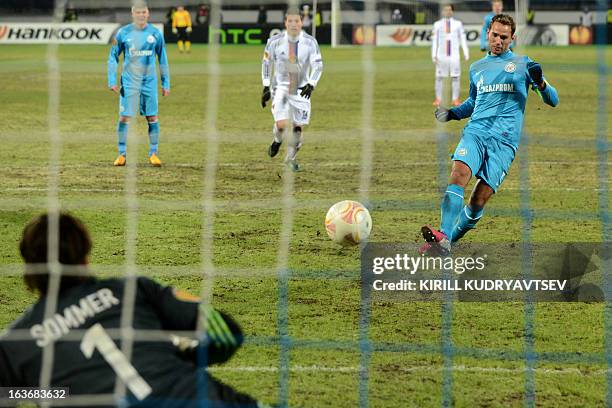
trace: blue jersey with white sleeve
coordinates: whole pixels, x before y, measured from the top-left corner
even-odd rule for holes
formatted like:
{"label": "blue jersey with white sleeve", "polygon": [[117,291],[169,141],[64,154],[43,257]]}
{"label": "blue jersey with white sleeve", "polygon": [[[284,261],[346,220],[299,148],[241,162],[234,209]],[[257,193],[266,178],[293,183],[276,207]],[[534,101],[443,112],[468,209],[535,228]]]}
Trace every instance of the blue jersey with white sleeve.
{"label": "blue jersey with white sleeve", "polygon": [[[527,64],[532,61],[528,56],[516,55],[509,50],[498,56],[490,54],[472,64],[470,68],[470,94],[463,104],[451,110],[456,117],[460,119],[471,117],[463,133],[474,133],[483,138],[494,138],[505,141],[516,150],[519,146],[529,86],[537,90],[536,85],[528,73]],[[547,82],[545,89],[539,93],[545,103],[553,107],[557,105],[559,101],[556,89]]]}
{"label": "blue jersey with white sleeve", "polygon": [[170,77],[164,39],[162,33],[152,25],[148,23],[142,30],[133,24],[129,24],[119,29],[111,49],[108,60],[108,88],[117,85],[117,70],[120,54],[124,55],[121,77],[121,86],[127,88],[146,89],[156,92],[157,84],[156,57],[159,61],[162,89],[170,89]]}

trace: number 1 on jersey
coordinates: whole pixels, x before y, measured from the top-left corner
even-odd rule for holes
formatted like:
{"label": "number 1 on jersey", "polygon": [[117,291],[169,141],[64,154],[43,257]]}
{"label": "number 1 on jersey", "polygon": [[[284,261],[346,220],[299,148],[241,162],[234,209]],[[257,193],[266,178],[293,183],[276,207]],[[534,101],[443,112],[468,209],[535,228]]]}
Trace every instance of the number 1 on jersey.
{"label": "number 1 on jersey", "polygon": [[101,324],[97,323],[87,330],[81,342],[80,347],[86,358],[90,359],[93,353],[96,348],[132,393],[140,400],[146,398],[152,391],[151,387],[138,373],[134,367],[117,347],[105,330]]}

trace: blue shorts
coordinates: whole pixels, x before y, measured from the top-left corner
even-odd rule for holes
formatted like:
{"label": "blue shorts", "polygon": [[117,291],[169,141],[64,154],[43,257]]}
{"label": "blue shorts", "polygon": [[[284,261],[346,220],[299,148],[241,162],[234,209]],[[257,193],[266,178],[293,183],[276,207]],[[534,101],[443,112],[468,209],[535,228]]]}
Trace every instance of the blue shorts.
{"label": "blue shorts", "polygon": [[153,86],[129,87],[121,86],[120,93],[119,110],[119,114],[123,116],[134,117],[137,108],[139,107],[140,116],[156,116],[158,112],[158,96],[157,83]]}
{"label": "blue shorts", "polygon": [[486,138],[472,132],[464,133],[451,159],[463,162],[470,167],[473,175],[486,183],[496,192],[507,174],[515,156],[515,147],[505,141],[494,138]]}

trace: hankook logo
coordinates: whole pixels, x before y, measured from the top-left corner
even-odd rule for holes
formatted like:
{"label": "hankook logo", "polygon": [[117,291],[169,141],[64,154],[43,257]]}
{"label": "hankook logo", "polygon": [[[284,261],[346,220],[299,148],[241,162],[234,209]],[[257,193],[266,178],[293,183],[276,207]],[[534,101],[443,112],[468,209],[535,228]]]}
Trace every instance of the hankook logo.
{"label": "hankook logo", "polygon": [[71,27],[35,26],[12,27],[4,26],[0,29],[0,38],[6,37],[6,39],[35,40],[51,39],[68,41],[73,40],[101,40],[101,28]]}
{"label": "hankook logo", "polygon": [[[113,40],[119,27],[119,23],[94,23],[96,22],[58,23],[18,22],[0,22],[0,43],[9,44],[110,44]],[[160,24],[154,24],[155,28],[162,32],[164,26]]]}

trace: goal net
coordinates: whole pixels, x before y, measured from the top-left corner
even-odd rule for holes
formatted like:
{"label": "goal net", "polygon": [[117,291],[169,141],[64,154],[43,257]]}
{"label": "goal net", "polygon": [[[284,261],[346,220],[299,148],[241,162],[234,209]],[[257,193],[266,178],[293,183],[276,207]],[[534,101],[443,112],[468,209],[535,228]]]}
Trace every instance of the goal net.
{"label": "goal net", "polygon": [[[438,80],[432,54],[432,26],[443,17],[444,1],[376,1],[252,2],[244,0],[183,1],[192,21],[188,37],[171,22],[175,2],[149,0],[150,20],[165,38],[171,93],[163,97],[160,88],[158,119],[144,120],[135,111],[125,134],[126,166],[115,166],[121,111],[119,95],[107,90],[109,50],[120,27],[131,22],[132,1],[55,1],[53,6],[28,7],[16,1],[0,8],[0,70],[4,77],[3,147],[0,157],[4,173],[0,208],[4,235],[0,261],[0,326],[5,340],[34,344],[30,330],[12,330],[10,325],[37,299],[22,284],[24,269],[16,249],[25,223],[38,213],[49,212],[49,252],[43,271],[50,273],[48,295],[40,300],[46,319],[53,319],[62,295],[59,276],[67,270],[59,262],[59,211],[67,211],[84,220],[95,242],[87,269],[102,278],[125,278],[119,327],[84,325],[40,348],[40,389],[63,385],[55,369],[64,357],[56,352],[57,343],[69,341],[85,345],[76,351],[106,356],[116,375],[115,387],[102,393],[76,394],[63,401],[34,401],[43,405],[99,406],[116,405],[127,396],[145,400],[153,391],[131,364],[135,348],[147,341],[173,341],[167,330],[143,331],[134,326],[139,275],[196,295],[203,304],[231,314],[246,335],[241,350],[226,364],[206,367],[210,375],[263,403],[284,406],[405,406],[407,393],[417,406],[486,404],[501,405],[517,399],[530,406],[560,393],[573,405],[612,404],[609,289],[610,258],[593,256],[594,281],[582,280],[601,290],[593,303],[538,302],[527,296],[508,302],[468,302],[450,294],[431,300],[410,301],[381,298],[364,289],[362,257],[367,243],[347,248],[336,246],[326,235],[323,217],[332,204],[349,198],[367,206],[374,222],[370,243],[402,244],[417,250],[423,224],[439,225],[441,200],[447,189],[452,160],[466,121],[441,124],[435,120],[433,103],[448,108],[469,98],[470,64],[486,56],[481,43],[483,21],[491,6],[489,2],[452,1],[454,17],[463,23],[468,59],[460,45],[459,74]],[[604,1],[592,9],[591,26],[577,22],[583,10],[539,2],[502,2],[519,24],[514,50],[541,63],[547,80],[559,90],[563,104],[555,110],[543,104],[540,96],[529,91],[521,143],[513,166],[476,229],[467,236],[467,243],[492,245],[498,255],[517,249],[517,267],[524,278],[536,272],[535,245],[586,242],[605,249],[610,241],[608,94],[609,24],[603,17]],[[270,82],[271,100],[264,100],[266,45],[273,36],[284,33],[286,9],[299,10],[304,33],[317,39],[323,70],[306,105],[288,103],[285,132],[278,132],[278,82]],[[300,64],[301,43],[286,66],[288,78],[313,75]],[[208,328],[205,322],[195,330],[177,334],[206,344]],[[267,152],[276,136],[282,141],[279,155],[271,159]],[[151,164],[152,144],[162,162],[160,168]],[[296,98],[304,86],[289,80]],[[4,393],[0,405],[15,405]],[[308,111],[308,122],[303,124],[298,113]],[[156,138],[150,123],[158,123],[159,142]],[[292,160],[288,148],[300,150]],[[465,190],[466,204],[474,181]]]}

